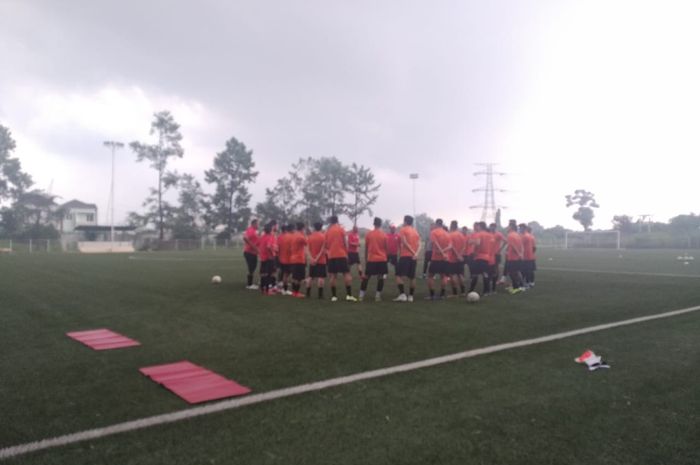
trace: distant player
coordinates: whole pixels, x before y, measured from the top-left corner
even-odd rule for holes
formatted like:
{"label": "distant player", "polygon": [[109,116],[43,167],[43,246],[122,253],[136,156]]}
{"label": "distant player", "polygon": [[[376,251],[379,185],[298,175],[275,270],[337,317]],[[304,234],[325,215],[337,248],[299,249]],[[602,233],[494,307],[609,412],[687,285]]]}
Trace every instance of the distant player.
{"label": "distant player", "polygon": [[[452,247],[449,256],[449,262],[451,278],[452,295],[456,297],[460,294],[465,294],[464,275],[464,262],[463,255],[466,243],[464,236],[458,227],[458,222],[454,219],[450,224],[450,239]],[[457,291],[457,286],[459,286],[460,292]]]}
{"label": "distant player", "polygon": [[259,241],[258,230],[258,219],[253,219],[243,235],[244,245],[244,256],[247,266],[248,271],[247,278],[247,284],[246,289],[252,290],[256,290],[260,287],[253,283],[254,275],[257,267],[258,257],[258,245]]}
{"label": "distant player", "polygon": [[481,277],[483,282],[483,287],[482,296],[490,295],[489,263],[493,253],[493,244],[494,240],[493,236],[487,229],[485,222],[474,223],[474,232],[471,236],[471,241],[474,248],[474,259],[469,293],[475,290],[479,277]]}
{"label": "distant player", "polygon": [[292,287],[292,291],[291,295],[298,298],[303,298],[306,296],[300,292],[301,283],[306,279],[306,250],[307,240],[304,232],[305,228],[305,224],[301,222],[296,224],[295,230],[289,233],[290,250],[289,261],[289,272],[291,277]]}
{"label": "distant player", "polygon": [[361,279],[363,275],[363,270],[359,252],[360,244],[360,240],[359,231],[357,226],[353,226],[353,228],[347,236],[348,252],[348,264],[351,273],[354,265],[357,265],[358,273],[358,277]]}
{"label": "distant player", "polygon": [[326,262],[327,264],[327,251],[325,247],[325,235],[322,231],[322,223],[317,221],[314,225],[314,231],[307,239],[308,244],[309,266],[309,278],[306,287],[306,295],[310,298],[312,280],[316,279],[317,290],[319,299],[323,299],[325,279],[327,275]]}
{"label": "distant player", "polygon": [[394,269],[395,274],[398,260],[399,242],[399,236],[397,233],[395,224],[391,224],[387,236],[387,245],[388,261]]}
{"label": "distant player", "polygon": [[428,236],[425,240],[425,249],[424,256],[422,277],[425,279],[427,278],[427,273],[432,257],[432,244],[431,240],[430,235],[435,228],[435,223],[431,223],[430,227],[430,231]]}
{"label": "distant player", "polygon": [[277,238],[278,254],[279,267],[278,276],[279,286],[282,286],[282,295],[291,295],[292,293],[289,289],[289,284],[291,276],[291,247],[292,235],[294,231],[293,225],[288,224],[282,225],[280,234]]}
{"label": "distant player", "polygon": [[259,258],[261,263],[260,268],[260,289],[263,294],[268,295],[274,292],[274,286],[275,280],[274,276],[275,272],[276,240],[273,234],[273,224],[269,223],[264,226],[264,233],[260,238],[258,248]]}
{"label": "distant player", "polygon": [[365,274],[361,282],[361,288],[358,300],[363,301],[368,285],[369,279],[373,276],[377,276],[377,284],[375,296],[375,301],[381,301],[381,294],[383,290],[385,276],[388,272],[387,259],[387,236],[381,228],[382,224],[381,218],[375,218],[373,223],[374,229],[365,235],[365,259],[366,267]]}
{"label": "distant player", "polygon": [[325,246],[328,251],[328,271],[330,275],[330,284],[332,296],[331,301],[337,301],[336,280],[339,273],[343,274],[346,288],[346,301],[356,302],[358,300],[352,294],[351,284],[352,280],[348,263],[348,248],[346,234],[344,228],[338,224],[338,217],[334,215],[329,218],[329,226],[325,235]]}
{"label": "distant player", "polygon": [[491,268],[491,291],[495,293],[497,288],[497,284],[500,276],[500,266],[502,262],[502,252],[506,245],[506,240],[504,235],[499,231],[496,223],[491,223],[489,226],[489,231],[494,235],[494,252],[495,264]]}
{"label": "distant player", "polygon": [[472,235],[469,230],[465,225],[461,230],[465,241],[465,246],[463,252],[463,260],[471,279],[471,276],[474,274],[472,270],[474,265],[473,261],[474,255],[474,245],[472,242]]}
{"label": "distant player", "polygon": [[511,287],[510,292],[513,294],[524,290],[521,273],[524,254],[523,242],[521,237],[518,233],[518,228],[515,220],[510,220],[508,228],[508,233],[506,239],[507,243],[506,258],[506,263],[504,273],[509,276],[511,283]]}
{"label": "distant player", "polygon": [[435,223],[436,227],[432,231],[430,235],[432,246],[432,251],[431,262],[428,271],[428,286],[430,294],[427,300],[435,300],[435,278],[439,275],[441,280],[440,297],[441,299],[445,298],[446,289],[450,273],[448,260],[451,249],[451,243],[449,233],[444,229],[442,219],[437,219]]}
{"label": "distant player", "polygon": [[[407,215],[404,218],[403,226],[399,231],[399,258],[396,270],[396,280],[400,295],[393,300],[399,302],[413,302],[416,284],[416,271],[418,258],[421,247],[421,239],[417,231],[413,226],[414,217]],[[408,279],[409,289],[409,296],[406,295],[404,279]]]}
{"label": "distant player", "polygon": [[529,288],[534,287],[535,272],[536,268],[535,261],[535,256],[536,248],[535,239],[531,232],[531,228],[525,224],[519,224],[519,230],[523,244],[523,251],[522,274],[524,282],[524,287]]}

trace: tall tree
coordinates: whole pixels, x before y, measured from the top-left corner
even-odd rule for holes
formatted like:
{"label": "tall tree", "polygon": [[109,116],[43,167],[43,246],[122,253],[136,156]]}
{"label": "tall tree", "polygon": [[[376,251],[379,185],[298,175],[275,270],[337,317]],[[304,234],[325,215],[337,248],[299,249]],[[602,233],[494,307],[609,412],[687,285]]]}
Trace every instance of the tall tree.
{"label": "tall tree", "polygon": [[174,209],[173,222],[173,237],[180,239],[195,239],[201,236],[203,220],[203,212],[202,212],[205,195],[200,184],[193,175],[189,174],[180,175],[177,181],[178,197],[179,205]]}
{"label": "tall tree", "polygon": [[169,111],[162,111],[154,114],[154,118],[151,124],[150,135],[157,134],[158,138],[157,144],[150,145],[136,141],[130,143],[131,149],[136,153],[138,162],[146,161],[150,162],[150,166],[158,172],[158,183],[156,188],[152,190],[157,206],[157,223],[160,241],[164,239],[164,211],[163,204],[164,180],[169,159],[175,157],[180,158],[184,155],[184,151],[180,143],[182,136],[179,130],[180,128]]}
{"label": "tall tree", "polygon": [[348,205],[347,213],[356,227],[358,218],[366,212],[371,216],[373,213],[371,207],[377,201],[378,197],[377,193],[382,185],[376,183],[374,176],[370,168],[360,165],[359,167],[354,161],[347,171],[348,183],[346,184],[348,193],[353,197]]}
{"label": "tall tree", "polygon": [[138,226],[154,225],[161,231],[160,240],[163,240],[162,231],[165,229],[172,229],[174,224],[177,206],[162,198],[172,188],[177,186],[181,176],[176,172],[167,172],[162,175],[160,183],[160,190],[153,188],[149,188],[149,194],[142,204],[145,209],[144,213],[130,212],[128,216],[128,221],[131,225]]}
{"label": "tall tree", "polygon": [[615,215],[612,220],[613,225],[613,229],[618,230],[623,233],[631,233],[635,231],[635,223],[630,215]]}
{"label": "tall tree", "polygon": [[414,225],[421,238],[425,239],[429,237],[430,231],[430,226],[434,223],[434,219],[429,216],[425,213],[419,213],[414,220]]}
{"label": "tall tree", "polygon": [[[298,199],[298,194],[295,188],[295,182],[289,177],[285,177],[278,180],[275,186],[271,189],[266,189],[265,196],[265,201],[257,204],[256,209],[256,215],[265,223],[271,220],[276,220],[282,223],[287,223],[299,216],[297,207]],[[311,221],[316,220],[316,218],[312,218]]]}
{"label": "tall tree", "polygon": [[585,231],[590,231],[592,224],[593,224],[594,212],[593,208],[599,208],[599,204],[595,201],[595,195],[591,192],[582,189],[574,190],[574,194],[565,196],[567,207],[578,206],[578,208],[572,217],[582,225]]}
{"label": "tall tree", "polygon": [[30,176],[21,170],[21,164],[19,160],[11,156],[16,146],[9,129],[0,124],[0,202],[7,200],[15,200],[31,186],[33,182]]}
{"label": "tall tree", "polygon": [[209,209],[208,220],[213,227],[222,224],[226,226],[225,233],[230,236],[232,232],[244,229],[250,219],[251,211],[249,204],[251,197],[247,185],[254,182],[259,173],[253,170],[255,166],[252,156],[253,152],[247,149],[245,144],[233,137],[227,141],[225,150],[217,154],[214,160],[214,164],[212,169],[205,171],[205,181],[216,186],[215,192],[208,201]]}
{"label": "tall tree", "polygon": [[347,213],[347,205],[344,200],[349,177],[349,169],[334,157],[323,157],[316,159],[312,158],[302,159],[292,166],[290,174],[292,181],[300,187],[299,202],[302,216],[307,222],[316,219],[324,219],[329,215],[339,215]]}

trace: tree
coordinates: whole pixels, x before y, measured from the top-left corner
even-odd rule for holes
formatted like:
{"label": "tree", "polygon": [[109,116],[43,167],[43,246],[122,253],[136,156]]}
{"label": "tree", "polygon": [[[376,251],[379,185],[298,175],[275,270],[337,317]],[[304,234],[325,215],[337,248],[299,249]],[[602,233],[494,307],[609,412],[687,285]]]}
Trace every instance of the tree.
{"label": "tree", "polygon": [[246,185],[255,181],[259,173],[252,169],[256,166],[252,159],[253,151],[247,149],[245,144],[233,137],[227,141],[225,150],[217,154],[214,160],[214,164],[212,169],[205,171],[205,179],[207,183],[215,184],[216,188],[215,192],[208,201],[209,208],[208,221],[211,226],[222,224],[226,226],[224,233],[230,236],[232,232],[245,229],[252,213],[249,207],[251,196]]}
{"label": "tree", "polygon": [[[282,223],[287,223],[299,216],[297,207],[298,195],[294,186],[294,182],[289,177],[279,178],[276,184],[272,189],[266,189],[265,196],[265,201],[256,205],[256,214],[263,223],[273,220],[276,220]],[[316,221],[320,218],[311,218],[308,222]]]}
{"label": "tree", "polygon": [[347,206],[345,202],[346,187],[349,179],[349,170],[336,157],[323,157],[318,159],[311,158],[301,159],[293,165],[290,174],[290,180],[300,187],[299,204],[301,209],[300,214],[308,223],[313,219],[324,219],[330,215],[339,215],[347,213]]}
{"label": "tree", "polygon": [[15,200],[31,186],[33,182],[30,176],[21,170],[21,164],[19,160],[11,156],[16,146],[9,129],[0,124],[0,202],[7,200]]}
{"label": "tree", "polygon": [[182,158],[184,151],[180,144],[182,137],[179,131],[180,126],[176,122],[169,111],[162,111],[154,114],[154,118],[151,124],[150,135],[158,134],[158,144],[150,145],[135,141],[130,143],[131,149],[136,153],[138,162],[146,161],[150,162],[150,166],[158,172],[158,181],[157,188],[151,190],[150,201],[155,202],[157,213],[157,223],[160,241],[164,239],[165,212],[163,198],[166,170],[169,159],[173,157]]}
{"label": "tree", "polygon": [[594,194],[585,190],[579,189],[574,191],[574,194],[565,196],[567,207],[578,206],[577,210],[572,217],[582,225],[585,231],[590,231],[593,222],[594,214],[593,208],[599,208],[599,204],[595,200]]}
{"label": "tree", "polygon": [[617,230],[623,233],[633,233],[635,230],[635,224],[631,216],[627,215],[615,215],[612,221],[613,225],[613,229]]}
{"label": "tree", "polygon": [[163,200],[163,195],[172,188],[177,186],[181,176],[176,172],[165,172],[159,180],[160,189],[152,188],[149,189],[149,195],[142,204],[145,209],[144,213],[130,212],[128,216],[128,221],[131,225],[138,226],[155,225],[160,231],[160,240],[164,239],[163,229],[172,229],[174,224],[177,207],[166,200]]}
{"label": "tree", "polygon": [[19,195],[10,207],[2,210],[2,231],[4,235],[24,239],[34,238],[51,239],[56,238],[60,235],[52,223],[63,214],[56,209],[57,205],[55,201],[57,197],[46,193],[40,190],[33,190]]}
{"label": "tree", "polygon": [[545,229],[539,222],[535,221],[528,222],[528,226],[532,229],[532,233],[535,235],[539,235],[545,231]]}
{"label": "tree", "polygon": [[685,234],[696,233],[700,230],[700,215],[696,215],[691,213],[692,214],[684,214],[676,216],[670,219],[670,228],[672,231]]}
{"label": "tree", "polygon": [[434,223],[434,219],[429,216],[425,213],[419,213],[414,219],[414,225],[421,238],[425,239],[429,237],[430,233],[430,226]]}
{"label": "tree", "polygon": [[358,217],[367,212],[371,216],[373,213],[371,206],[377,201],[378,197],[377,193],[382,184],[377,184],[371,169],[355,163],[352,163],[347,172],[348,177],[347,192],[352,196],[352,200],[348,207],[348,215],[356,226]]}
{"label": "tree", "polygon": [[205,197],[200,184],[191,174],[185,174],[180,176],[177,182],[179,205],[173,210],[173,222],[172,226],[174,238],[183,239],[195,239],[200,237],[203,221],[202,209]]}

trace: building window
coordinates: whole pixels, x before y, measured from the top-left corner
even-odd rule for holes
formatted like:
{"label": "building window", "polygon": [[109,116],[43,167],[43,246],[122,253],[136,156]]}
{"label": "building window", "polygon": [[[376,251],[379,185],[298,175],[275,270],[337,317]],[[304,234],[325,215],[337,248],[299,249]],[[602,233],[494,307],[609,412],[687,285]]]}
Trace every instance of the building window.
{"label": "building window", "polygon": [[68,220],[72,220],[73,218],[73,214],[71,213],[67,213],[65,216],[66,219]]}
{"label": "building window", "polygon": [[93,213],[89,213],[87,214],[86,215],[86,221],[90,222],[94,222],[94,215]]}

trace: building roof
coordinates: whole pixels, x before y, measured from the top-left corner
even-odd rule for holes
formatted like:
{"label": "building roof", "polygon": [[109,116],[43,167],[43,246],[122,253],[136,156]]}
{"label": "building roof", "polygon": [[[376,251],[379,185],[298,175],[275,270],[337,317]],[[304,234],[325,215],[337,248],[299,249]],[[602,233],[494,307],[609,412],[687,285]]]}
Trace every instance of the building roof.
{"label": "building roof", "polygon": [[76,199],[71,200],[65,203],[60,206],[61,209],[82,208],[86,209],[91,208],[96,210],[97,208],[96,204],[90,204],[83,202],[80,201]]}

